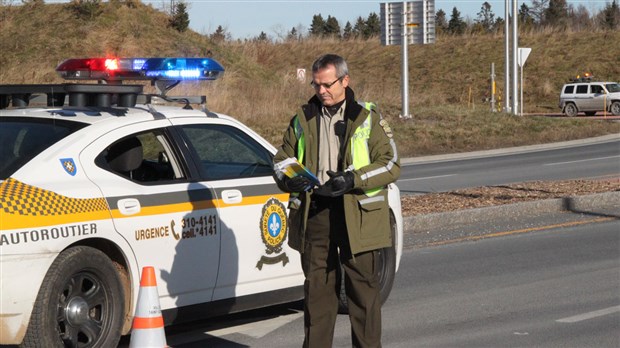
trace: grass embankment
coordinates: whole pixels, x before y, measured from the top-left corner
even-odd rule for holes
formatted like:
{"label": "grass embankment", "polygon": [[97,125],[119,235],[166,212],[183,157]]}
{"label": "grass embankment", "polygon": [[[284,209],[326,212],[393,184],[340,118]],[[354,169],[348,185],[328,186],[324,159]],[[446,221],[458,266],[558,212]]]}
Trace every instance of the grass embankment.
{"label": "grass embankment", "polygon": [[[170,94],[207,94],[209,109],[235,116],[275,144],[279,144],[281,135],[296,107],[311,96],[314,91],[308,86],[311,62],[322,53],[331,52],[344,56],[348,61],[354,89],[359,100],[375,101],[391,123],[402,157],[475,150],[567,140],[620,132],[620,122],[533,117],[518,117],[489,112],[489,104],[482,101],[488,96],[490,65],[495,62],[497,87],[503,90],[503,37],[499,35],[439,37],[436,44],[409,46],[410,93],[412,120],[405,121],[398,118],[401,110],[401,50],[399,46],[382,47],[377,39],[366,41],[307,40],[279,43],[241,42],[211,42],[206,36],[190,31],[181,34],[167,26],[167,16],[147,4],[111,2],[103,4],[101,13],[93,18],[79,18],[63,4],[36,4],[0,7],[0,83],[38,83],[61,82],[53,70],[56,64],[68,57],[106,56],[201,56],[209,52],[227,68],[224,78],[208,84],[190,84],[176,88]],[[567,78],[591,70],[599,79],[620,80],[620,43],[620,32],[550,32],[521,33],[519,46],[533,48],[525,67],[524,112],[557,112],[558,91]],[[307,68],[307,80],[302,83],[296,80],[296,68]]]}

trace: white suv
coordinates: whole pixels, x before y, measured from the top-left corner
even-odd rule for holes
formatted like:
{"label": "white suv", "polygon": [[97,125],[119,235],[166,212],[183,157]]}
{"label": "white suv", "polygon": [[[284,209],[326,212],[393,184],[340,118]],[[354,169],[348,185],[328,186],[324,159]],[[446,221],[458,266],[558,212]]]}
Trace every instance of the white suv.
{"label": "white suv", "polygon": [[[142,267],[154,266],[164,323],[169,324],[301,299],[303,276],[298,253],[287,246],[287,206],[289,195],[280,191],[273,178],[272,159],[276,149],[250,129],[231,117],[208,111],[203,103],[200,109],[192,109],[191,104],[204,102],[207,98],[171,98],[163,93],[182,79],[214,79],[224,71],[217,62],[207,59],[121,59],[117,60],[85,59],[66,61],[56,69],[64,78],[106,80],[100,84],[0,85],[0,287],[0,344],[20,344],[26,347],[115,347],[122,334],[129,334],[137,298]],[[382,300],[388,297],[402,250],[402,221],[399,189],[394,185],[388,186],[394,245],[381,251],[377,272],[381,273]],[[142,94],[143,86],[120,84],[126,79],[151,79],[159,88],[158,96]],[[182,106],[165,106],[155,100],[182,101]],[[45,100],[48,107],[32,107],[36,97]]]}
{"label": "white suv", "polygon": [[620,84],[613,82],[595,82],[583,81],[566,84],[562,87],[559,103],[559,107],[566,116],[573,117],[582,112],[587,116],[594,116],[597,112],[604,111],[609,112],[615,116],[620,116]]}

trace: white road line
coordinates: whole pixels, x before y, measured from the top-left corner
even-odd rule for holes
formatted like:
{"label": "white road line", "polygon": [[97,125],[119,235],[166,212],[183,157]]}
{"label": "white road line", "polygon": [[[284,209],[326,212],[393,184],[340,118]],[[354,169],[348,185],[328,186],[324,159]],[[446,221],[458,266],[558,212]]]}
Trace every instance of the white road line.
{"label": "white road line", "polygon": [[458,174],[448,174],[446,175],[442,175],[425,177],[408,179],[401,179],[397,180],[400,182],[405,181],[413,181],[420,180],[433,179],[438,178],[449,177],[457,175]]}
{"label": "white road line", "polygon": [[591,319],[602,316],[611,314],[616,312],[620,312],[620,306],[616,306],[578,315],[557,320],[557,322],[566,323],[573,323],[577,322]]}
{"label": "white road line", "polygon": [[610,156],[604,157],[594,158],[579,160],[563,162],[549,163],[543,165],[547,166],[550,166],[568,164],[577,163],[582,162],[593,161],[609,159],[614,158],[620,158],[620,155],[616,155],[614,156]]}

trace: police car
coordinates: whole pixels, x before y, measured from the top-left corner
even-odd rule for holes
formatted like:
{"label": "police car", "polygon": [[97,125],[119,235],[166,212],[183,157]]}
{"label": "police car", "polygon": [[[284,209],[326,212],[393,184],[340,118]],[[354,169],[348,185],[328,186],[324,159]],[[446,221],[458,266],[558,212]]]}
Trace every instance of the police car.
{"label": "police car", "polygon": [[[25,347],[115,347],[121,335],[130,333],[142,267],[155,267],[162,314],[166,325],[296,300],[303,297],[303,277],[298,253],[287,246],[287,194],[279,191],[273,179],[272,159],[276,148],[250,129],[229,116],[210,112],[205,105],[206,97],[171,97],[166,93],[182,80],[211,80],[223,75],[224,68],[215,59],[175,58],[69,59],[55,69],[68,80],[94,80],[51,85],[0,85],[0,299],[0,344],[20,344]],[[383,301],[389,294],[402,250],[402,222],[399,191],[395,185],[389,185],[394,247],[382,250],[379,268]],[[145,94],[143,84],[126,84],[127,80],[148,80],[158,88],[156,94]]]}
{"label": "police car", "polygon": [[616,82],[601,82],[592,80],[593,76],[587,73],[582,77],[578,76],[569,83],[563,85],[560,94],[559,103],[559,107],[566,116],[573,117],[582,112],[587,116],[593,116],[598,112],[609,112],[615,116],[620,116],[620,84]]}

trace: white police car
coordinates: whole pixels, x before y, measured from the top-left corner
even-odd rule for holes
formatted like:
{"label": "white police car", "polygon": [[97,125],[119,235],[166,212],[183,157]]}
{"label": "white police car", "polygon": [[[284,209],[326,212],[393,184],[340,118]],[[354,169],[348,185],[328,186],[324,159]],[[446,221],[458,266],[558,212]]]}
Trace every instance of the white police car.
{"label": "white police car", "polygon": [[587,116],[593,116],[600,111],[609,112],[615,116],[620,116],[620,85],[616,82],[605,82],[593,81],[591,75],[586,73],[584,77],[578,77],[573,79],[571,83],[564,84],[560,92],[559,107],[566,116],[573,117],[582,111]]}
{"label": "white police car", "polygon": [[[129,333],[136,303],[142,266],[153,266],[156,270],[160,303],[165,323],[170,324],[301,299],[303,279],[298,253],[287,247],[286,207],[289,195],[279,191],[272,177],[273,146],[247,127],[228,116],[210,112],[204,106],[205,98],[170,98],[165,93],[182,79],[203,80],[216,79],[225,70],[213,59],[155,58],[151,59],[77,59],[64,61],[56,70],[66,79],[88,79],[106,82],[97,84],[0,85],[0,166],[0,344],[49,347],[115,347],[121,335]],[[402,220],[398,187],[389,185],[395,246],[382,251],[381,272],[383,300],[389,294],[402,251]],[[143,85],[126,85],[123,80],[151,80],[158,87],[159,95],[143,95]],[[181,101],[181,106],[157,105],[156,100]],[[48,102],[46,107],[33,107],[40,96]],[[189,107],[196,101],[203,104],[199,111]]]}

